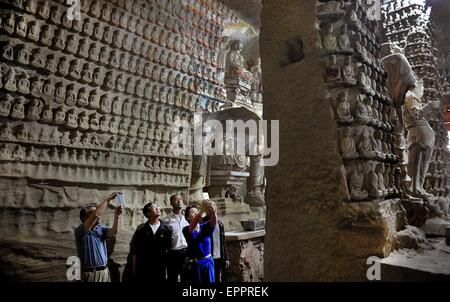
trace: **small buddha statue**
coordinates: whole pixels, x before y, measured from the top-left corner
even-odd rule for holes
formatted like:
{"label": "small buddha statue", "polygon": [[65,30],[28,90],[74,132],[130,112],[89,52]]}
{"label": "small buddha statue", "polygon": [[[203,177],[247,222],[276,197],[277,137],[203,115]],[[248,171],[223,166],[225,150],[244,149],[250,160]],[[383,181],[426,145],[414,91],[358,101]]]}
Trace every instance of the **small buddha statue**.
{"label": "small buddha statue", "polygon": [[20,16],[19,19],[18,23],[16,25],[16,34],[20,37],[25,38],[27,34],[27,21],[26,16]]}
{"label": "small buddha statue", "polygon": [[61,145],[65,146],[69,146],[71,143],[70,137],[68,136],[70,136],[70,132],[66,131],[68,132],[64,132],[61,138],[61,142],[60,140]]}
{"label": "small buddha statue", "polygon": [[16,16],[15,15],[13,12],[10,12],[4,19],[3,25],[3,29],[10,35],[14,33],[15,23]]}
{"label": "small buddha statue", "polygon": [[115,80],[115,75],[114,71],[111,71],[107,72],[104,79],[103,88],[107,90],[110,90],[115,88],[115,84],[114,78]]}
{"label": "small buddha statue", "polygon": [[128,134],[128,123],[126,119],[122,119],[119,124],[118,131],[119,135],[123,136],[127,136]]}
{"label": "small buddha statue", "polygon": [[95,85],[99,86],[103,85],[103,77],[102,73],[101,68],[98,67],[94,69],[92,80]]}
{"label": "small buddha statue", "polygon": [[22,97],[19,97],[14,100],[14,104],[12,106],[10,117],[16,119],[20,120],[25,118],[25,107],[24,109],[25,98],[21,96]]}
{"label": "small buddha statue", "polygon": [[341,50],[348,51],[353,51],[353,49],[351,46],[350,40],[348,34],[348,29],[346,24],[343,24],[341,28],[341,33],[338,38],[338,45]]}
{"label": "small buddha statue", "polygon": [[40,98],[42,95],[42,85],[43,85],[42,81],[38,78],[33,78],[33,80],[31,84],[31,88],[30,91],[32,96],[38,98]]}
{"label": "small buddha statue", "polygon": [[87,106],[89,103],[88,97],[88,93],[86,89],[87,88],[81,87],[78,92],[77,103],[78,106],[83,107]]}
{"label": "small buddha statue", "polygon": [[18,92],[26,95],[30,93],[30,84],[29,77],[27,73],[22,73],[17,83],[17,90]]}
{"label": "small buddha statue", "polygon": [[147,128],[145,123],[142,123],[139,127],[139,129],[137,131],[137,137],[141,139],[142,139],[146,138],[147,134]]}
{"label": "small buddha statue", "polygon": [[37,68],[42,68],[45,66],[43,56],[41,52],[41,48],[34,48],[31,55],[31,65]]}
{"label": "small buddha statue", "polygon": [[27,119],[31,121],[35,121],[39,119],[40,113],[40,109],[41,105],[39,100],[37,99],[32,99],[29,104],[29,106],[27,112]]}
{"label": "small buddha statue", "polygon": [[47,56],[46,67],[46,69],[52,73],[55,73],[57,70],[57,64],[55,56],[52,54],[51,54]]}
{"label": "small buddha statue", "polygon": [[342,68],[342,76],[343,80],[353,84],[356,84],[356,80],[355,73],[353,66],[352,58],[353,57],[349,56],[345,58],[345,62],[343,67]]}
{"label": "small buddha statue", "polygon": [[33,21],[32,23],[31,21],[28,31],[28,36],[27,34],[28,39],[29,39],[35,42],[39,41],[40,31],[39,23],[37,21]]}
{"label": "small buddha statue", "polygon": [[75,130],[72,136],[71,144],[74,146],[81,146],[81,135],[79,131],[77,130]]}
{"label": "small buddha statue", "polygon": [[359,162],[355,164],[354,163],[349,179],[349,187],[351,199],[356,200],[363,200],[367,198],[368,196],[368,191],[363,188],[364,186],[364,179],[363,168],[360,162]]}
{"label": "small buddha statue", "polygon": [[16,160],[20,160],[20,161],[24,159],[25,155],[23,150],[21,146],[19,145],[17,145],[14,150],[12,154],[11,158]]}
{"label": "small buddha statue", "polygon": [[102,23],[98,22],[97,21],[94,25],[94,31],[91,37],[94,41],[100,41],[103,37],[103,28]]}
{"label": "small buddha statue", "polygon": [[50,10],[49,4],[48,1],[41,1],[39,7],[38,5],[38,10],[37,12],[38,16],[45,20],[49,18]]}
{"label": "small buddha statue", "polygon": [[111,119],[111,121],[109,127],[109,133],[113,134],[117,134],[118,133],[119,117],[115,116]]}
{"label": "small buddha statue", "polygon": [[14,58],[14,49],[11,43],[9,42],[5,42],[7,43],[3,46],[2,53],[2,58],[6,60],[13,60]]}
{"label": "small buddha statue", "polygon": [[28,141],[28,136],[29,134],[27,129],[25,125],[26,124],[22,124],[19,128],[17,132],[16,137],[19,141]]}
{"label": "small buddha statue", "polygon": [[355,117],[357,121],[361,124],[366,124],[368,123],[370,119],[368,115],[367,107],[363,100],[363,96],[361,95],[358,96],[357,101],[355,109]]}
{"label": "small buddha statue", "polygon": [[72,60],[70,63],[69,72],[69,76],[71,79],[78,80],[81,78],[79,63],[78,62],[80,61],[76,60]]}
{"label": "small buddha statue", "polygon": [[337,59],[335,55],[331,55],[329,58],[329,64],[326,70],[326,81],[331,82],[338,81],[342,80],[341,75],[340,69],[337,65]]}
{"label": "small buddha statue", "polygon": [[0,138],[5,139],[5,140],[12,139],[13,137],[11,128],[11,124],[8,122],[6,122],[1,126],[0,131]]}
{"label": "small buddha statue", "polygon": [[106,94],[103,94],[100,100],[100,106],[99,111],[102,113],[110,113],[111,111],[111,101],[110,97]]}
{"label": "small buddha statue", "polygon": [[83,111],[79,114],[78,123],[78,128],[82,130],[88,130],[89,128],[89,118],[86,112],[84,111]]}
{"label": "small buddha statue", "polygon": [[60,58],[59,61],[57,68],[57,75],[64,77],[68,74],[69,70],[69,63],[67,62],[67,58],[63,56],[63,57]]}
{"label": "small buddha statue", "polygon": [[325,51],[332,52],[337,51],[338,49],[337,40],[333,33],[334,29],[334,26],[331,24],[329,24],[327,28],[326,34],[324,36],[322,40],[322,45]]}
{"label": "small buddha statue", "polygon": [[336,116],[337,116],[336,120],[340,122],[351,123],[354,119],[352,115],[350,102],[348,100],[348,94],[346,90],[338,95],[336,109]]}
{"label": "small buddha statue", "polygon": [[110,45],[112,43],[113,35],[113,34],[110,27],[109,26],[105,26],[103,33],[102,43],[103,41],[106,45]]}
{"label": "small buddha statue", "polygon": [[48,103],[46,106],[45,104],[43,111],[42,110],[42,115],[40,121],[46,123],[52,123],[53,121],[53,111],[50,105]]}
{"label": "small buddha statue", "polygon": [[79,42],[78,49],[76,55],[79,57],[84,58],[88,58],[89,54],[89,44],[88,39],[81,39]]}
{"label": "small buddha statue", "polygon": [[95,62],[97,62],[99,59],[99,49],[97,43],[93,43],[90,45],[89,54],[89,59]]}
{"label": "small buddha statue", "polygon": [[100,126],[99,128],[100,132],[106,133],[109,132],[109,118],[106,116],[102,116],[100,119]]}
{"label": "small buddha statue", "polygon": [[30,51],[27,45],[28,44],[22,44],[24,45],[21,45],[18,52],[17,53],[17,61],[22,64],[25,65],[29,65]]}
{"label": "small buddha statue", "polygon": [[65,110],[64,105],[61,105],[56,111],[54,115],[54,124],[58,125],[62,125],[65,124]]}
{"label": "small buddha statue", "polygon": [[27,160],[32,162],[35,161],[36,161],[37,157],[35,152],[34,150],[34,146],[30,146],[27,148],[27,152],[26,156]]}
{"label": "small buddha statue", "polygon": [[129,99],[126,99],[123,104],[122,111],[122,115],[126,117],[131,117],[132,113],[132,105]]}
{"label": "small buddha statue", "polygon": [[100,127],[99,120],[97,113],[94,113],[90,115],[89,122],[89,128],[93,131],[98,131]]}
{"label": "small buddha statue", "polygon": [[52,42],[52,38],[54,35],[52,28],[48,25],[44,25],[43,27],[42,25],[42,32],[40,42],[46,46],[50,46]]}
{"label": "small buddha statue", "polygon": [[361,133],[358,145],[358,151],[361,156],[370,157],[372,156],[373,149],[373,145],[372,134],[369,127],[363,127],[363,129]]}

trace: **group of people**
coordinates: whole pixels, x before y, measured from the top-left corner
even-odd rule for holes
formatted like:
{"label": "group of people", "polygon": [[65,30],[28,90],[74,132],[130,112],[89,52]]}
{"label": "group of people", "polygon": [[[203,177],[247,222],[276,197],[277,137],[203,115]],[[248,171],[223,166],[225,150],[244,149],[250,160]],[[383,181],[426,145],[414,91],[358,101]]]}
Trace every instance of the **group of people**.
{"label": "group of people", "polygon": [[[227,256],[224,226],[217,216],[217,209],[215,203],[210,200],[204,200],[199,208],[192,206],[185,207],[181,195],[175,194],[170,197],[171,213],[165,217],[161,219],[161,210],[158,204],[152,202],[145,205],[142,210],[147,221],[138,227],[131,240],[129,261],[131,262],[129,281],[140,281],[209,283],[224,281],[222,271],[230,265]],[[81,280],[88,282],[110,282],[110,273],[108,269],[108,254],[106,241],[116,235],[118,230],[118,219],[122,212],[122,206],[116,206],[113,225],[110,229],[100,223],[101,217],[110,202],[116,198],[117,193],[112,193],[97,205],[83,207],[80,211],[80,218],[82,223],[75,231],[75,237],[78,255],[81,262]]]}

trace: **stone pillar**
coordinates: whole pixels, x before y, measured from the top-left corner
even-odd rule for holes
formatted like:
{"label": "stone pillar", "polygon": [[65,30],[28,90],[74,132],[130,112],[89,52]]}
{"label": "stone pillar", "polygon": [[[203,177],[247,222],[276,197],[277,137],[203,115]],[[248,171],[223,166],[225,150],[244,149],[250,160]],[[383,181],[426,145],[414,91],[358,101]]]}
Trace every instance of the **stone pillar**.
{"label": "stone pillar", "polygon": [[264,261],[265,281],[349,281],[366,280],[367,258],[371,256],[383,257],[390,252],[394,233],[401,225],[403,212],[398,200],[369,201],[360,203],[350,203],[343,161],[338,150],[338,126],[333,116],[333,109],[327,98],[328,91],[324,79],[327,57],[322,55],[316,23],[316,0],[293,1],[289,0],[266,1],[263,5],[260,45],[262,62],[264,94],[264,120],[280,120],[280,159],[278,165],[266,169],[268,187],[266,196],[267,218]]}

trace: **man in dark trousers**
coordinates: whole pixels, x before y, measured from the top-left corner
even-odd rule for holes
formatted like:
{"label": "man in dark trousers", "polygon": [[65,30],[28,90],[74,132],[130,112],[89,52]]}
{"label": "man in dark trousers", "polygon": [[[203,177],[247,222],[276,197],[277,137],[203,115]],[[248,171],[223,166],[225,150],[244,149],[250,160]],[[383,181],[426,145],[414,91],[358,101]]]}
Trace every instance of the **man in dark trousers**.
{"label": "man in dark trousers", "polygon": [[172,233],[169,227],[161,222],[159,218],[161,214],[160,207],[155,203],[149,203],[143,207],[143,214],[148,220],[145,224],[138,228],[133,236],[133,240],[131,245],[132,265],[132,272],[133,280],[138,281],[150,281],[163,282],[167,280],[166,276],[167,258],[167,250],[171,247],[172,237]]}
{"label": "man in dark trousers", "polygon": [[[224,225],[218,217],[217,220],[217,225],[213,232],[211,236],[211,253],[214,260],[215,282],[222,282],[226,281],[223,273],[225,269],[228,269],[230,264],[228,259],[226,243],[225,238],[225,230]],[[206,212],[206,216],[203,219],[204,223],[209,220],[208,212]]]}

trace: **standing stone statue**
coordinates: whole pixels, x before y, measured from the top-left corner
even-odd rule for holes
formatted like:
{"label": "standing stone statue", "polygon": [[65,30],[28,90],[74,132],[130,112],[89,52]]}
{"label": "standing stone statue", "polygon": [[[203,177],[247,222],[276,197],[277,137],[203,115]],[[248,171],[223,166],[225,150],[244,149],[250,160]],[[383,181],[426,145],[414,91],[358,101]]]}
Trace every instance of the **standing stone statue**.
{"label": "standing stone statue", "polygon": [[440,106],[440,102],[438,101],[422,104],[422,100],[424,89],[422,80],[416,80],[415,86],[410,88],[406,94],[403,114],[404,124],[408,131],[408,174],[412,180],[409,189],[413,196],[424,197],[430,197],[431,195],[425,191],[424,186],[426,175],[431,161],[435,143],[435,134],[427,119],[429,114]]}
{"label": "standing stone statue", "polygon": [[229,41],[227,36],[223,36],[221,40],[220,48],[218,52],[217,59],[216,64],[217,62],[217,67],[218,71],[222,72],[225,71],[226,67],[226,61],[228,50],[228,43]]}
{"label": "standing stone statue", "polygon": [[[383,57],[382,62],[388,74],[388,87],[396,109],[398,120],[395,126],[396,142],[397,153],[400,162],[402,191],[407,198],[409,193],[416,197],[430,197],[423,187],[433,151],[435,142],[435,137],[434,132],[427,120],[428,115],[431,113],[432,109],[439,107],[439,102],[431,102],[424,105],[421,100],[423,93],[423,82],[417,78],[402,50],[396,45],[392,43],[387,43],[382,46]],[[407,144],[404,138],[405,128],[408,133],[407,136]],[[404,152],[406,148],[408,152]]]}
{"label": "standing stone statue", "polygon": [[231,42],[230,49],[227,54],[226,63],[226,77],[243,79],[245,81],[250,83],[253,81],[253,77],[252,73],[245,68],[244,63],[244,58],[241,53],[242,47],[241,42],[237,40]]}

